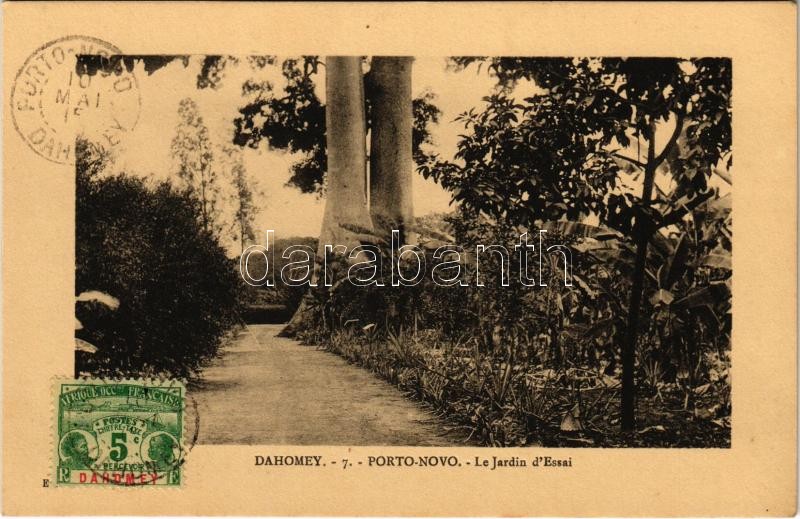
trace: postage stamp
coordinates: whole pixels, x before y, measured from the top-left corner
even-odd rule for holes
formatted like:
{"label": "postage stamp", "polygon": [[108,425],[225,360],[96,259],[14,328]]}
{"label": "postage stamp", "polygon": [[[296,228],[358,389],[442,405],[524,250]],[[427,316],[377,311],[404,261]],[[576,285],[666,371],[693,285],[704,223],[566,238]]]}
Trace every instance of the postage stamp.
{"label": "postage stamp", "polygon": [[82,135],[92,142],[102,143],[104,147],[110,148],[117,145],[125,134],[134,128],[138,120],[140,109],[140,94],[135,75],[117,60],[114,67],[99,67],[95,70],[78,66],[77,57],[81,55],[107,57],[121,54],[120,49],[100,39],[84,36],[68,36],[47,43],[32,53],[17,73],[11,92],[11,108],[13,123],[17,131],[31,149],[47,160],[63,164],[74,164],[74,143],[77,136]]}
{"label": "postage stamp", "polygon": [[181,486],[185,448],[184,433],[185,386],[180,382],[140,380],[107,381],[100,379],[59,381],[57,388],[57,485],[110,485],[131,486],[142,485]]}

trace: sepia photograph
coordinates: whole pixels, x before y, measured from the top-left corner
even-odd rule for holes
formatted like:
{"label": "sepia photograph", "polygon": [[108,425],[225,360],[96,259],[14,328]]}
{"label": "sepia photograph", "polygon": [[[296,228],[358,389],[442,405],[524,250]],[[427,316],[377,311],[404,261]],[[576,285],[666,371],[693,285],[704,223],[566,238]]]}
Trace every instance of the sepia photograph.
{"label": "sepia photograph", "polygon": [[797,5],[790,2],[87,2],[9,0],[3,3],[2,272],[2,514],[23,516],[538,517],[792,517],[797,511]]}
{"label": "sepia photograph", "polygon": [[[302,56],[250,55],[120,55],[88,48],[76,58],[74,83],[51,99],[48,115],[102,109],[106,88],[139,113],[120,140],[111,132],[88,127],[75,140],[75,377],[183,378],[203,420],[197,443],[224,444],[729,448],[731,444],[732,62],[728,57]],[[59,148],[31,143],[38,153],[57,157]]]}

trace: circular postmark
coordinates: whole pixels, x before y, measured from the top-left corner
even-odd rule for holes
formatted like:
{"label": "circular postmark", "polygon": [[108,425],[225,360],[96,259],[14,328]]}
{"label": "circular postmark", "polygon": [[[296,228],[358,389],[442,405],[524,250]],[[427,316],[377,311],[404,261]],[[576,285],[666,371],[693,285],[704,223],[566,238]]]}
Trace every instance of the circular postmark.
{"label": "circular postmark", "polygon": [[[27,145],[45,159],[62,164],[74,164],[75,140],[79,135],[106,148],[111,148],[119,144],[125,134],[134,128],[138,120],[140,109],[140,94],[135,76],[127,69],[123,60],[110,58],[122,55],[118,48],[99,39],[85,36],[68,36],[45,44],[28,57],[16,76],[11,93],[11,111],[14,126]],[[77,63],[77,56],[95,56],[95,67]]]}

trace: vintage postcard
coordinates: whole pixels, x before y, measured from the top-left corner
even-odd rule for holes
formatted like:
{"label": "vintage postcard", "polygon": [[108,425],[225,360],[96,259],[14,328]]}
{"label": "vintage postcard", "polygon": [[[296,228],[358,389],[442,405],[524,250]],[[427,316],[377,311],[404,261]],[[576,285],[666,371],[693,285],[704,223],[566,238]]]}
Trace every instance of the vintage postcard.
{"label": "vintage postcard", "polygon": [[3,267],[3,513],[15,515],[693,516],[786,516],[796,511],[796,188],[796,7],[795,3],[412,3],[14,2],[4,2]]}

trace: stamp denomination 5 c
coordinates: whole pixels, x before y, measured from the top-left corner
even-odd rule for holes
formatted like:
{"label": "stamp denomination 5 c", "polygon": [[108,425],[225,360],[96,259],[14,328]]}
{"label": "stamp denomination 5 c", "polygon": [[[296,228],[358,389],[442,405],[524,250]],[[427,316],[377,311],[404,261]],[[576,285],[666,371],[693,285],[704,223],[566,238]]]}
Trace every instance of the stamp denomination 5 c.
{"label": "stamp denomination 5 c", "polygon": [[119,485],[124,486],[147,485],[180,486],[184,449],[183,443],[185,387],[180,383],[173,381],[145,381],[141,380],[109,381],[88,379],[60,382],[58,386],[57,447],[57,485]]}
{"label": "stamp denomination 5 c", "polygon": [[99,39],[83,36],[68,36],[46,44],[29,56],[17,74],[11,93],[11,111],[15,128],[31,149],[41,156],[56,163],[74,164],[74,139],[80,135],[107,148],[115,146],[135,126],[139,116],[140,96],[135,76],[121,62],[112,70],[99,70],[92,73],[77,66],[77,55],[90,55],[106,57],[122,54],[118,48]]}

